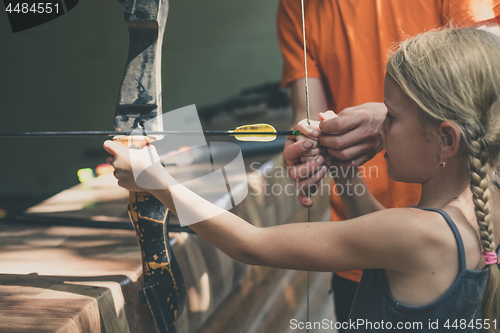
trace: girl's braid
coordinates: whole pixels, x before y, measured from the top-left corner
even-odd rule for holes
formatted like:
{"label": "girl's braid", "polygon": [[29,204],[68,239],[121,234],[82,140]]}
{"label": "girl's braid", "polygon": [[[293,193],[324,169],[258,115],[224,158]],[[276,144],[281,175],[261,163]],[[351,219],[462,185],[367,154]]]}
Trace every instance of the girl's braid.
{"label": "girl's braid", "polygon": [[495,244],[493,232],[493,224],[491,218],[489,203],[490,167],[488,160],[487,144],[484,139],[484,132],[481,128],[481,125],[476,122],[471,122],[466,127],[467,145],[469,149],[469,169],[471,182],[470,185],[473,196],[473,200],[478,224],[480,228],[481,244],[484,251],[495,251]]}

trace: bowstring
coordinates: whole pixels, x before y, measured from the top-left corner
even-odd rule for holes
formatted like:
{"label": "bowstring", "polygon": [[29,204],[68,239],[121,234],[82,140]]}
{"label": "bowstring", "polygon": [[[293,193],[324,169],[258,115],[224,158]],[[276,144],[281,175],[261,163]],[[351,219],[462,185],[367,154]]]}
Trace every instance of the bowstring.
{"label": "bowstring", "polygon": [[301,0],[301,6],[302,22],[303,44],[304,61],[305,75],[305,92],[306,102],[307,122],[309,126],[310,124],[310,119],[309,98],[308,73],[307,60],[306,36],[305,29],[305,19],[304,0]]}
{"label": "bowstring", "polygon": [[[301,0],[301,10],[302,22],[303,44],[304,61],[305,75],[305,96],[306,102],[307,122],[310,126],[310,111],[308,78],[307,59],[306,37],[305,28],[305,17],[304,0]],[[310,305],[310,273],[308,270],[307,275],[307,287],[306,306],[307,310],[306,311],[306,322],[309,323]],[[310,223],[310,207],[308,207],[308,223]],[[306,333],[309,333],[308,325],[306,325]],[[308,197],[310,197],[309,190],[308,192]]]}

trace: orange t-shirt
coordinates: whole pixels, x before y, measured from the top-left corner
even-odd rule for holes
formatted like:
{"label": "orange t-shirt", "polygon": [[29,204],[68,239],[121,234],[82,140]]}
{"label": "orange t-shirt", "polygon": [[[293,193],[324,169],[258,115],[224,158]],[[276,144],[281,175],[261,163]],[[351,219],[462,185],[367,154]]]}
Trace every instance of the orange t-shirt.
{"label": "orange t-shirt", "polygon": [[[492,19],[500,15],[500,0],[321,0],[305,0],[306,39],[308,62],[308,76],[322,79],[327,95],[329,109],[339,112],[345,108],[369,102],[383,102],[383,86],[388,50],[397,42],[404,40],[406,36],[412,36],[453,22],[459,26],[469,26],[475,23]],[[277,17],[278,27],[278,37],[284,61],[282,80],[282,86],[286,87],[292,82],[305,76],[302,34],[301,0],[280,0]],[[383,154],[379,154],[362,166],[368,188],[385,207],[403,207],[419,201],[420,186],[415,184],[406,184],[390,180],[386,170],[386,164]],[[338,193],[332,186],[331,205],[332,220],[344,220],[345,216]],[[351,280],[360,281],[361,271],[338,272],[338,275]]]}

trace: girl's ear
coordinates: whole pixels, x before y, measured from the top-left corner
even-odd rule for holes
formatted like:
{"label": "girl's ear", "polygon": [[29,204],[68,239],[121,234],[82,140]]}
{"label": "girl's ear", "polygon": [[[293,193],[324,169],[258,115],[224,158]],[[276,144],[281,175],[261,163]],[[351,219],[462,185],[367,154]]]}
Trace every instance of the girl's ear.
{"label": "girl's ear", "polygon": [[443,121],[438,128],[438,132],[442,149],[442,158],[447,159],[455,155],[458,151],[460,147],[461,137],[461,133],[458,126],[454,122],[448,121]]}

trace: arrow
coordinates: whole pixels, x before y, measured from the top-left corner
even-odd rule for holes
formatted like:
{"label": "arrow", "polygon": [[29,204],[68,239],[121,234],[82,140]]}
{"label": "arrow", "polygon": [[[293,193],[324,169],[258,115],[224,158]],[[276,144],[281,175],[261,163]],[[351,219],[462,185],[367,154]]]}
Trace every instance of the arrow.
{"label": "arrow", "polygon": [[[202,133],[206,136],[233,136],[238,140],[242,141],[267,142],[275,140],[277,136],[295,136],[303,134],[297,130],[289,131],[277,131],[272,125],[266,124],[253,124],[251,125],[243,125],[238,127],[234,130],[216,131],[205,131],[201,132],[193,131],[149,131],[145,132],[148,136],[161,135],[199,135]],[[137,134],[138,130],[134,131],[59,131],[37,132],[16,132],[0,133],[0,138],[31,137],[76,137],[99,136],[127,136],[133,134]]]}

